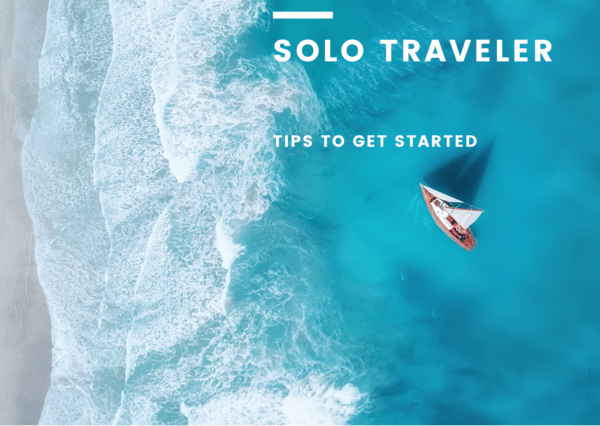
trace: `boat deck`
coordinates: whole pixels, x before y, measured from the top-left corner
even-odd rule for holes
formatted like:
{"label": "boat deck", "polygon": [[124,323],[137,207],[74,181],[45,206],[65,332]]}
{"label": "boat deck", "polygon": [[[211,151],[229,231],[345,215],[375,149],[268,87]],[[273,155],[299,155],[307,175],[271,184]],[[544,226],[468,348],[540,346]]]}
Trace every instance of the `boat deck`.
{"label": "boat deck", "polygon": [[476,245],[476,241],[473,234],[470,229],[467,228],[463,234],[465,237],[462,242],[459,237],[455,236],[442,222],[433,209],[431,202],[437,197],[432,194],[422,185],[421,186],[422,193],[426,203],[428,209],[431,215],[437,224],[444,233],[465,250],[470,251],[474,249]]}

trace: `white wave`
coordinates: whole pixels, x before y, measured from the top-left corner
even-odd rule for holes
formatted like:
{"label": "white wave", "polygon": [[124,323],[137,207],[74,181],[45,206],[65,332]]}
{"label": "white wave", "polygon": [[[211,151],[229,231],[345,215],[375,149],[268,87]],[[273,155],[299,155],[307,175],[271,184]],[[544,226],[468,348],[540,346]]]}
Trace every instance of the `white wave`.
{"label": "white wave", "polygon": [[[86,134],[85,144],[68,158],[82,159],[83,174],[77,179],[68,164],[49,165],[43,161],[43,137],[39,138],[38,152],[28,169],[35,189],[28,202],[48,215],[34,219],[49,242],[40,244],[41,276],[49,285],[57,368],[42,420],[47,423],[159,423],[167,416],[182,416],[179,403],[190,418],[223,423],[238,423],[245,413],[258,423],[306,421],[332,423],[346,422],[355,411],[360,397],[353,385],[337,386],[349,382],[354,374],[345,355],[334,351],[335,341],[321,329],[329,317],[326,292],[309,277],[319,263],[307,239],[293,224],[260,225],[273,241],[261,249],[238,245],[233,238],[258,224],[281,194],[284,185],[271,136],[275,125],[274,115],[288,109],[306,129],[317,130],[327,121],[303,68],[297,64],[276,64],[268,57],[245,58],[237,49],[238,40],[256,25],[265,9],[264,2],[206,0],[198,1],[110,0],[114,41],[111,63],[102,86],[94,127],[89,113],[68,124]],[[50,87],[69,64],[59,52],[70,52],[72,40],[63,40],[45,55],[42,81]],[[57,205],[56,191],[43,200],[43,173],[56,170],[49,184],[63,189],[65,206]],[[38,113],[42,130],[51,129],[51,121],[70,114],[67,108],[48,116]],[[91,77],[78,68],[64,81],[66,93],[80,75],[86,84]],[[64,261],[56,244],[63,245],[81,265]],[[60,125],[55,140],[74,139]],[[86,191],[74,199],[70,191],[81,183]],[[49,21],[62,38],[70,33],[57,23]],[[81,281],[94,283],[93,288],[82,290]],[[72,18],[71,11],[61,9],[62,17]],[[225,303],[236,294],[236,303]],[[43,220],[53,225],[44,230]]]}
{"label": "white wave", "polygon": [[308,387],[299,387],[292,389],[282,402],[282,409],[286,419],[286,424],[342,424],[348,421],[351,416],[356,412],[356,404],[361,398],[361,394],[357,387],[351,384],[346,384],[340,389],[320,383],[313,383]]}
{"label": "white wave", "polygon": [[224,224],[223,218],[220,218],[217,223],[215,232],[216,236],[215,243],[217,249],[221,255],[223,268],[227,271],[224,287],[220,302],[222,310],[226,315],[227,301],[227,293],[231,279],[231,267],[236,258],[242,253],[245,247],[235,243],[232,236],[233,230]]}
{"label": "white wave", "polygon": [[191,407],[182,402],[180,406],[181,411],[190,425],[215,424],[257,424],[320,425],[345,424],[355,412],[357,402],[362,398],[359,390],[351,384],[347,384],[340,388],[327,384],[323,378],[313,376],[304,381],[290,384],[283,390],[275,390],[270,392],[263,389],[252,388],[233,393],[224,392],[216,396],[204,405]]}
{"label": "white wave", "polygon": [[[36,260],[40,282],[46,296],[51,319],[53,348],[51,383],[39,423],[79,423],[102,422],[103,407],[92,389],[94,352],[92,347],[102,296],[108,253],[107,235],[98,198],[98,190],[93,186],[92,169],[94,138],[94,116],[100,90],[110,58],[111,36],[107,6],[103,1],[91,0],[88,4],[96,13],[79,17],[77,25],[73,25],[70,0],[51,0],[48,11],[48,25],[39,66],[39,97],[31,128],[25,140],[22,157],[23,177],[26,203],[33,222],[36,241]],[[78,406],[66,402],[78,400]]]}

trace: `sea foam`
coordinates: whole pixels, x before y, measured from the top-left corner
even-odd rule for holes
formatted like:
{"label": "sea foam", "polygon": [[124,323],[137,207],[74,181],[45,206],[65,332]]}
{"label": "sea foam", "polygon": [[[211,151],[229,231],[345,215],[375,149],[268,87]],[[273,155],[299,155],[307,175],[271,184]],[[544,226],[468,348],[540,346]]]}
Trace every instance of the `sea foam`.
{"label": "sea foam", "polygon": [[[70,1],[54,0],[49,4],[47,29],[39,67],[39,102],[23,147],[22,160],[25,196],[28,209],[33,221],[36,244],[36,260],[40,281],[47,299],[52,324],[53,362],[51,384],[39,423],[86,423],[102,421],[91,384],[93,379],[92,367],[94,334],[98,321],[109,248],[108,239],[97,191],[93,184],[92,171],[94,140],[94,120],[99,95],[111,55],[111,29],[107,4],[102,1],[91,1],[86,4],[94,13],[71,14],[75,3]],[[67,401],[79,401],[77,407]]]}
{"label": "sea foam", "polygon": [[[286,186],[270,135],[279,130],[274,115],[286,111],[307,129],[321,129],[328,122],[303,68],[298,64],[278,64],[263,55],[251,55],[240,48],[239,39],[264,30],[265,3],[240,1],[110,1],[110,8],[103,2],[93,31],[74,39],[65,38],[63,27],[76,18],[63,0],[51,0],[50,9],[58,18],[50,21],[41,68],[41,100],[24,156],[28,203],[35,224],[41,278],[52,314],[55,365],[52,385],[42,417],[44,423],[161,423],[166,422],[253,423],[346,422],[354,413],[362,394],[350,383],[357,374],[341,350],[339,318],[323,280],[319,251],[302,230],[302,223],[287,217],[279,201]],[[94,59],[70,68],[66,53],[83,48],[96,52]],[[88,102],[75,102],[78,95]]]}
{"label": "sea foam", "polygon": [[244,249],[244,246],[234,243],[232,236],[232,230],[223,224],[223,219],[221,218],[217,223],[215,232],[216,236],[215,244],[222,258],[222,266],[227,272],[224,288],[221,299],[221,307],[224,313],[226,313],[227,303],[227,292],[231,279],[231,266],[235,260]]}

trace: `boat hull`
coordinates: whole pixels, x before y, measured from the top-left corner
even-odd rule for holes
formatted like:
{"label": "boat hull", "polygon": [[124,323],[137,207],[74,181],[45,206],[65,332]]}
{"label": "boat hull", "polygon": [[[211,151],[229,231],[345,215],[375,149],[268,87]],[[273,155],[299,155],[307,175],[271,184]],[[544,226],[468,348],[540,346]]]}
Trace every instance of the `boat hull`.
{"label": "boat hull", "polygon": [[457,244],[467,251],[472,251],[476,245],[476,241],[473,234],[470,229],[466,229],[463,235],[466,237],[462,241],[449,230],[442,222],[433,209],[431,202],[437,197],[429,192],[422,184],[421,186],[421,190],[428,209],[432,217],[441,230],[451,239]]}

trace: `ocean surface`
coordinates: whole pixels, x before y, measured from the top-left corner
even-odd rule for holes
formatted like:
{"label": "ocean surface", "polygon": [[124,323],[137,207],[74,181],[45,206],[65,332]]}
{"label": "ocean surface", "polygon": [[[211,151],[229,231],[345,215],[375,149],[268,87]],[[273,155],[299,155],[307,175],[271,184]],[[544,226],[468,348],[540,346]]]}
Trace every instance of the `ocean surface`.
{"label": "ocean surface", "polygon": [[[40,424],[167,424],[339,424],[600,423],[600,177],[600,58],[597,54],[599,4],[591,0],[405,1],[119,0],[50,0],[46,33],[39,69],[39,101],[22,155],[26,201],[35,227],[37,265],[52,319],[53,373]],[[473,45],[464,63],[456,63],[447,49],[448,62],[404,63],[399,59],[387,62],[379,39],[418,39],[425,50],[431,39],[449,40],[504,39],[550,40],[552,62],[502,63],[477,63]],[[472,227],[478,242],[475,252],[464,252],[435,226],[420,195],[420,181],[483,208],[487,213]],[[385,148],[320,147],[319,134],[382,134],[393,135],[474,134],[479,139],[476,148]],[[273,42],[283,38],[295,45],[305,38],[330,41],[338,62],[275,62]],[[272,11],[332,10],[332,21],[272,21]],[[275,148],[273,134],[314,134],[313,147]],[[356,63],[343,62],[338,49],[346,39],[358,39],[365,47],[365,57]]]}

